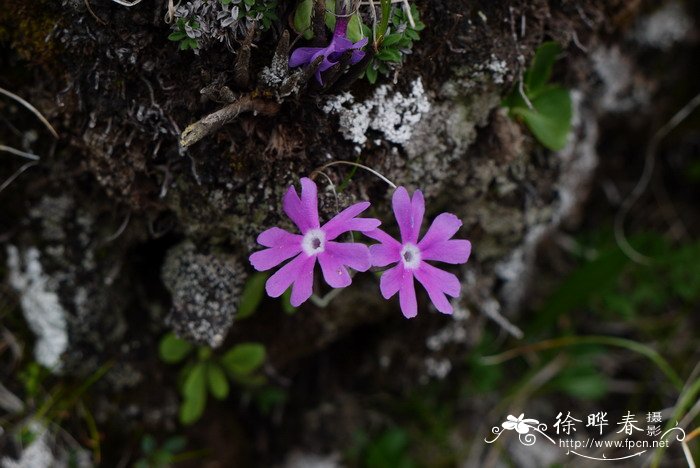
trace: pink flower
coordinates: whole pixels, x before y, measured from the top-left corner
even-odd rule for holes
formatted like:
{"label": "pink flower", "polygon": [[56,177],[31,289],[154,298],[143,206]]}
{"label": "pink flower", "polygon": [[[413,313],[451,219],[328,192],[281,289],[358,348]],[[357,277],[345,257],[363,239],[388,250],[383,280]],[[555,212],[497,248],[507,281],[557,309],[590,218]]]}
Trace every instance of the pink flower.
{"label": "pink flower", "polygon": [[266,283],[266,291],[270,297],[279,297],[292,285],[291,304],[296,307],[306,301],[312,294],[314,269],[317,258],[320,263],[324,279],[332,288],[344,288],[352,283],[347,267],[360,271],[367,271],[371,265],[369,250],[366,245],[357,243],[342,243],[333,241],[340,235],[350,231],[364,232],[376,229],[380,225],[380,221],[372,218],[359,218],[355,217],[370,206],[369,202],[357,203],[345,209],[320,227],[317,204],[317,185],[309,178],[301,178],[301,199],[292,185],[283,198],[283,210],[294,223],[302,234],[294,234],[276,227],[271,228],[261,233],[256,242],[267,248],[252,254],[249,259],[254,268],[259,271],[269,270],[294,257],[269,278]]}
{"label": "pink flower", "polygon": [[446,212],[438,215],[419,243],[418,239],[425,209],[423,194],[417,190],[411,199],[405,187],[398,187],[394,193],[392,201],[393,209],[401,234],[401,243],[379,229],[364,234],[381,242],[370,247],[372,265],[380,267],[395,263],[397,264],[383,273],[380,282],[381,293],[386,300],[399,293],[401,310],[406,318],[416,317],[417,305],[414,284],[414,277],[422,284],[438,311],[448,314],[452,313],[452,307],[446,296],[458,297],[460,292],[460,283],[456,276],[435,267],[427,262],[434,261],[456,264],[466,263],[471,253],[471,243],[467,240],[455,240],[451,239],[463,223],[454,215]]}

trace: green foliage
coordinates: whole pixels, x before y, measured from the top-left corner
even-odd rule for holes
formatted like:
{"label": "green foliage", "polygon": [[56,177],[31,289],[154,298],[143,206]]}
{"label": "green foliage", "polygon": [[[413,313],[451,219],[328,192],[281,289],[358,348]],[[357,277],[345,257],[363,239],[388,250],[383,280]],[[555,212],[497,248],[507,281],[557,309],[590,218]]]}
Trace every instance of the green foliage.
{"label": "green foliage", "polygon": [[[276,13],[277,5],[277,1],[253,0],[243,0],[247,8],[240,8],[239,20],[244,17],[255,18],[260,15],[259,23],[263,31],[265,31],[269,29],[273,22],[278,20]],[[231,2],[231,0],[222,0],[222,4],[225,1]]]}
{"label": "green foliage", "polygon": [[199,23],[193,20],[186,20],[183,18],[179,18],[175,23],[176,30],[171,33],[168,37],[168,39],[175,42],[179,42],[179,50],[198,49],[199,45],[197,39],[189,37],[186,32],[186,25],[195,30],[200,28]]}
{"label": "green foliage", "polygon": [[307,40],[311,39],[314,35],[312,27],[312,22],[314,11],[314,0],[301,0],[298,4],[295,10],[292,22],[295,31],[303,36]]}
{"label": "green foliage", "polygon": [[596,347],[592,348],[579,348],[574,359],[554,378],[550,384],[551,390],[561,391],[576,399],[583,400],[598,400],[607,394],[608,390],[608,379],[601,373],[597,362],[603,353],[603,349]]}
{"label": "green foliage", "polygon": [[240,320],[248,317],[254,314],[263,298],[265,291],[265,283],[268,277],[267,273],[255,273],[249,277],[241,295],[241,299],[236,318]]}
{"label": "green foliage", "polygon": [[27,366],[19,373],[19,380],[23,383],[26,397],[29,398],[35,398],[38,396],[42,382],[48,374],[47,370],[36,362],[32,361],[27,364]]}
{"label": "green foliage", "polygon": [[290,288],[280,297],[283,311],[289,315],[295,314],[296,310],[298,309],[291,304],[291,288]]}
{"label": "green foliage", "polygon": [[141,447],[142,457],[137,460],[134,464],[134,468],[165,468],[171,466],[175,460],[175,456],[184,449],[187,443],[184,437],[177,436],[169,438],[159,447],[156,440],[151,434],[145,434],[141,441]]}
{"label": "green foliage", "polygon": [[162,338],[159,347],[161,359],[171,364],[183,362],[184,358],[189,357],[182,368],[180,377],[182,401],[179,412],[180,420],[183,424],[191,424],[197,421],[203,413],[206,406],[208,393],[218,400],[224,400],[230,395],[230,380],[241,386],[252,388],[259,387],[265,383],[264,375],[255,374],[261,367],[266,357],[265,347],[258,343],[243,343],[236,345],[230,349],[222,356],[215,355],[209,347],[199,347],[195,349],[192,345],[177,338],[169,333]]}
{"label": "green foliage", "polygon": [[172,334],[167,334],[161,341],[159,345],[159,354],[162,360],[167,363],[177,363],[184,359],[185,357],[193,348],[191,344],[179,338]]}
{"label": "green foliage", "polygon": [[403,468],[411,468],[416,466],[407,453],[409,442],[408,434],[402,429],[398,428],[394,428],[386,431],[374,440],[370,441],[364,450],[364,461],[363,465],[367,468],[382,468],[386,467]]}
{"label": "green foliage", "polygon": [[[363,32],[363,24],[359,15],[356,13],[350,17],[347,30],[347,38],[354,42],[356,42],[366,37]],[[332,31],[335,29],[336,20],[336,16],[333,12],[335,11],[335,0],[325,0],[326,12],[324,18],[325,23],[328,29]]]}
{"label": "green foliage", "polygon": [[685,304],[692,307],[700,298],[700,241],[678,246],[674,246],[661,237],[652,234],[630,238],[631,245],[636,249],[648,253],[654,259],[650,265],[639,264],[630,260],[612,240],[605,238],[592,247],[598,252],[594,259],[584,259],[581,264],[550,297],[538,316],[538,321],[551,323],[558,315],[571,313],[578,309],[585,308],[603,316],[620,317],[633,320],[645,312],[652,313],[661,312],[668,303]]}
{"label": "green foliage", "polygon": [[571,128],[572,106],[569,91],[559,86],[549,84],[553,65],[562,48],[555,42],[544,42],[537,50],[531,65],[523,76],[522,91],[520,86],[516,86],[508,97],[503,101],[503,105],[508,108],[511,117],[522,119],[541,144],[552,150],[561,150],[565,145]]}
{"label": "green foliage", "polygon": [[[301,0],[297,5],[294,14],[292,22],[295,31],[308,40],[313,38],[314,34],[312,22],[314,15],[314,0]],[[362,21],[359,15],[356,13],[351,16],[348,25],[347,36],[352,42],[356,42],[364,38]],[[325,0],[325,12],[324,21],[327,27],[331,31],[335,30],[336,16],[333,12],[335,11],[335,0]]]}
{"label": "green foliage", "polygon": [[222,364],[231,376],[244,376],[249,375],[259,368],[265,360],[266,352],[263,345],[255,343],[242,343],[229,350],[221,359]]}
{"label": "green foliage", "polygon": [[[365,71],[365,76],[370,83],[375,83],[379,74],[387,76],[404,61],[406,55],[410,54],[414,43],[420,39],[420,32],[426,27],[420,19],[420,14],[415,5],[411,5],[411,13],[416,27],[411,26],[408,17],[402,8],[394,8],[393,14],[386,15],[391,19],[387,22],[387,26],[383,31],[381,22],[377,32],[377,37],[374,41],[377,51]],[[372,32],[368,26],[364,26],[364,32],[365,36],[371,36]]]}

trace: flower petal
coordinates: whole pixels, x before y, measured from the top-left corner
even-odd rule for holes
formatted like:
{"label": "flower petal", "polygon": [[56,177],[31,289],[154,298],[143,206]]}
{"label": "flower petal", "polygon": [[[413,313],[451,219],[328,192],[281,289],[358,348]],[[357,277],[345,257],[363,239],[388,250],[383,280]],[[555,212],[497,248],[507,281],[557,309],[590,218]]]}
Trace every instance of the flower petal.
{"label": "flower petal", "polygon": [[355,231],[364,232],[376,229],[382,223],[378,220],[373,218],[356,218],[357,215],[364,211],[370,206],[370,202],[360,202],[346,208],[322,226],[323,231],[326,233],[326,239],[331,241],[347,231]]}
{"label": "flower petal", "polygon": [[384,299],[389,299],[399,291],[401,287],[404,270],[403,264],[399,264],[392,268],[385,271],[380,278],[380,290]]}
{"label": "flower petal", "polygon": [[313,277],[316,258],[312,256],[306,258],[305,261],[300,268],[298,274],[293,283],[292,288],[292,293],[290,299],[291,306],[297,307],[306,301],[313,294]]}
{"label": "flower petal", "polygon": [[319,227],[318,213],[317,208],[317,192],[316,185],[308,178],[301,178],[302,191],[302,195],[300,199],[293,185],[291,186],[283,197],[283,208],[288,217],[295,223],[303,234],[310,229]]}
{"label": "flower petal", "polygon": [[414,191],[413,201],[404,187],[398,187],[394,193],[392,200],[393,210],[400,230],[401,236],[403,242],[416,242],[419,234],[425,207],[422,193],[418,190]]}
{"label": "flower petal", "polygon": [[266,283],[266,292],[271,297],[278,297],[282,295],[296,279],[304,266],[306,261],[309,257],[304,254],[300,254],[281,268],[269,278]]}
{"label": "flower petal", "polygon": [[310,64],[313,60],[313,56],[319,52],[325,50],[325,48],[317,47],[301,47],[294,50],[291,55],[289,61],[289,67],[292,68],[300,66],[306,64]]}
{"label": "flower petal", "polygon": [[415,277],[423,286],[427,292],[431,301],[439,312],[446,314],[450,314],[453,312],[453,308],[442,289],[442,285],[427,270],[422,268],[425,263],[422,263],[420,268],[414,270]]}
{"label": "flower petal", "polygon": [[369,247],[372,265],[374,266],[381,267],[400,261],[400,243],[396,245],[392,244],[374,244]]}
{"label": "flower petal", "polygon": [[399,293],[400,306],[404,316],[407,318],[414,318],[417,314],[417,304],[414,283],[413,274],[411,270],[404,270],[401,286]]}
{"label": "flower petal", "polygon": [[409,241],[413,226],[411,216],[411,202],[410,197],[407,191],[403,186],[399,186],[395,191],[392,197],[392,205],[395,217],[399,226],[401,238],[403,242]]}
{"label": "flower petal", "polygon": [[515,429],[516,425],[516,422],[507,421],[502,423],[502,427],[507,430],[511,430]]}
{"label": "flower petal", "polygon": [[374,230],[362,233],[366,236],[376,240],[383,244],[387,244],[395,246],[400,249],[401,243],[380,229],[374,229]]}
{"label": "flower petal", "polygon": [[427,232],[418,245],[423,251],[436,242],[445,241],[450,239],[458,230],[462,226],[462,222],[456,215],[449,213],[440,213],[433,221]]}
{"label": "flower petal", "polygon": [[419,269],[423,278],[429,278],[429,282],[433,285],[437,286],[440,291],[451,297],[458,297],[460,294],[461,286],[457,276],[435,267],[425,262],[421,262]]}
{"label": "flower petal", "polygon": [[471,251],[471,243],[467,240],[449,240],[434,242],[420,252],[422,260],[429,260],[438,261],[451,264],[462,264],[468,261]]}
{"label": "flower petal", "polygon": [[413,224],[413,230],[412,237],[410,240],[411,242],[416,243],[419,235],[425,210],[425,204],[423,195],[420,190],[416,190],[413,195],[411,203],[412,220]]}
{"label": "flower petal", "polygon": [[257,240],[258,243],[266,247],[278,247],[282,245],[293,244],[300,244],[302,240],[302,236],[287,231],[277,227],[273,227],[266,230],[259,234]]}
{"label": "flower petal", "polygon": [[324,279],[328,285],[334,288],[344,288],[351,284],[352,281],[346,267],[342,264],[341,260],[327,251],[318,254],[318,259],[321,266]]}
{"label": "flower petal", "polygon": [[310,179],[305,177],[301,179],[302,188],[301,193],[301,200],[304,210],[307,214],[309,222],[311,223],[313,228],[319,228],[318,204],[317,185]]}
{"label": "flower petal", "polygon": [[253,267],[258,271],[265,271],[275,267],[290,258],[300,253],[302,249],[300,242],[295,244],[286,244],[268,248],[254,253],[248,258]]}
{"label": "flower petal", "polygon": [[365,56],[366,55],[364,51],[360,50],[355,50],[352,55],[350,61],[350,65],[354,65],[360,62]]}
{"label": "flower petal", "polygon": [[369,250],[366,245],[358,243],[341,243],[330,241],[325,244],[325,252],[322,254],[329,254],[333,256],[344,265],[361,272],[367,271],[371,265],[371,259]]}

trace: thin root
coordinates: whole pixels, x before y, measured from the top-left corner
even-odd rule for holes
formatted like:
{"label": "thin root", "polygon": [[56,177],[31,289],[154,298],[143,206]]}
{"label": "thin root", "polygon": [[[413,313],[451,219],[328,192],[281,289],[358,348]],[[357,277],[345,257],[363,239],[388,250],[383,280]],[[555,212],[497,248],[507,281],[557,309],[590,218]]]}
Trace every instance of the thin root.
{"label": "thin root", "polygon": [[0,87],[0,94],[3,94],[13,99],[21,104],[29,110],[44,124],[54,137],[58,139],[59,137],[58,133],[54,128],[42,114],[32,105],[27,101],[15,94],[5,89]]}

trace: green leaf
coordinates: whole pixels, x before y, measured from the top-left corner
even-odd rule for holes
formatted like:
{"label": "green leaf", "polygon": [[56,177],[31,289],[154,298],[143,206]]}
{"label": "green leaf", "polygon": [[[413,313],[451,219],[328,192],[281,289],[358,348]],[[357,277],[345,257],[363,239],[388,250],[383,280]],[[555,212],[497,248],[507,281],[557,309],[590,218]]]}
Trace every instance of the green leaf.
{"label": "green leaf", "polygon": [[324,20],[327,27],[329,29],[332,31],[334,30],[336,20],[334,12],[335,12],[335,0],[325,0],[325,13]]}
{"label": "green leaf", "polygon": [[530,99],[534,99],[540,91],[542,91],[550,79],[552,71],[552,67],[557,57],[562,51],[561,47],[557,42],[552,41],[543,43],[539,46],[536,52],[532,63],[526,72],[523,80],[527,94]]}
{"label": "green leaf", "polygon": [[266,273],[255,273],[248,279],[241,295],[241,300],[236,317],[238,319],[243,319],[252,315],[257,309],[264,295],[265,282],[268,276]]}
{"label": "green leaf", "polygon": [[176,363],[180,361],[193,349],[192,345],[185,341],[176,337],[174,334],[166,334],[161,340],[159,346],[159,355],[162,360],[167,363]]}
{"label": "green leaf", "polygon": [[558,87],[549,87],[532,100],[533,110],[526,107],[516,107],[511,109],[512,114],[522,117],[526,124],[538,140],[546,147],[555,151],[561,150],[565,146],[571,126],[572,109],[570,96],[568,90]]}
{"label": "green leaf", "polygon": [[281,295],[281,301],[282,307],[285,312],[290,315],[295,313],[297,309],[291,303],[291,288]]}
{"label": "green leaf", "polygon": [[389,467],[406,468],[415,466],[406,453],[409,444],[409,440],[406,432],[402,429],[395,428],[387,431],[374,441],[370,445],[367,450],[366,461],[365,465],[369,468],[376,468]]}
{"label": "green leaf", "polygon": [[390,48],[386,48],[381,50],[376,56],[377,59],[389,62],[401,62],[401,55],[399,51],[395,49]]}
{"label": "green leaf", "polygon": [[304,35],[306,39],[306,32],[310,32],[313,37],[312,22],[314,0],[302,0],[296,8],[293,20],[293,25],[296,32]]}
{"label": "green leaf", "polygon": [[221,362],[227,370],[234,376],[250,374],[259,368],[264,362],[266,355],[265,347],[261,344],[257,343],[242,343],[235,346],[222,357]]}
{"label": "green leaf", "polygon": [[420,40],[420,36],[418,32],[414,29],[410,28],[403,32],[405,36],[414,41]]}
{"label": "green leaf", "polygon": [[168,39],[172,41],[179,41],[187,37],[186,33],[181,31],[175,31],[168,36]]}
{"label": "green leaf", "polygon": [[365,75],[367,79],[371,84],[375,83],[377,79],[378,73],[377,69],[375,68],[370,64],[366,70]]}
{"label": "green leaf", "polygon": [[346,35],[348,39],[355,43],[361,40],[366,37],[363,32],[363,25],[359,15],[353,14],[348,23],[347,33]]}
{"label": "green leaf", "polygon": [[382,42],[383,47],[388,47],[399,42],[403,37],[403,34],[399,33],[395,33],[385,36],[383,43]]}
{"label": "green leaf", "polygon": [[151,434],[147,434],[142,437],[141,443],[141,449],[143,454],[147,455],[152,454],[156,447],[156,440]]}
{"label": "green leaf", "polygon": [[162,444],[162,449],[171,454],[174,454],[183,450],[186,446],[187,442],[185,438],[181,436],[176,436],[169,438]]}
{"label": "green leaf", "polygon": [[207,366],[207,379],[210,392],[216,399],[223,400],[229,395],[229,385],[228,380],[222,368],[218,365],[214,363],[209,363]]}
{"label": "green leaf", "polygon": [[206,402],[206,363],[197,363],[191,370],[187,376],[182,391],[184,399],[180,408],[180,421],[184,424],[190,424],[196,421],[202,414],[204,410]]}

